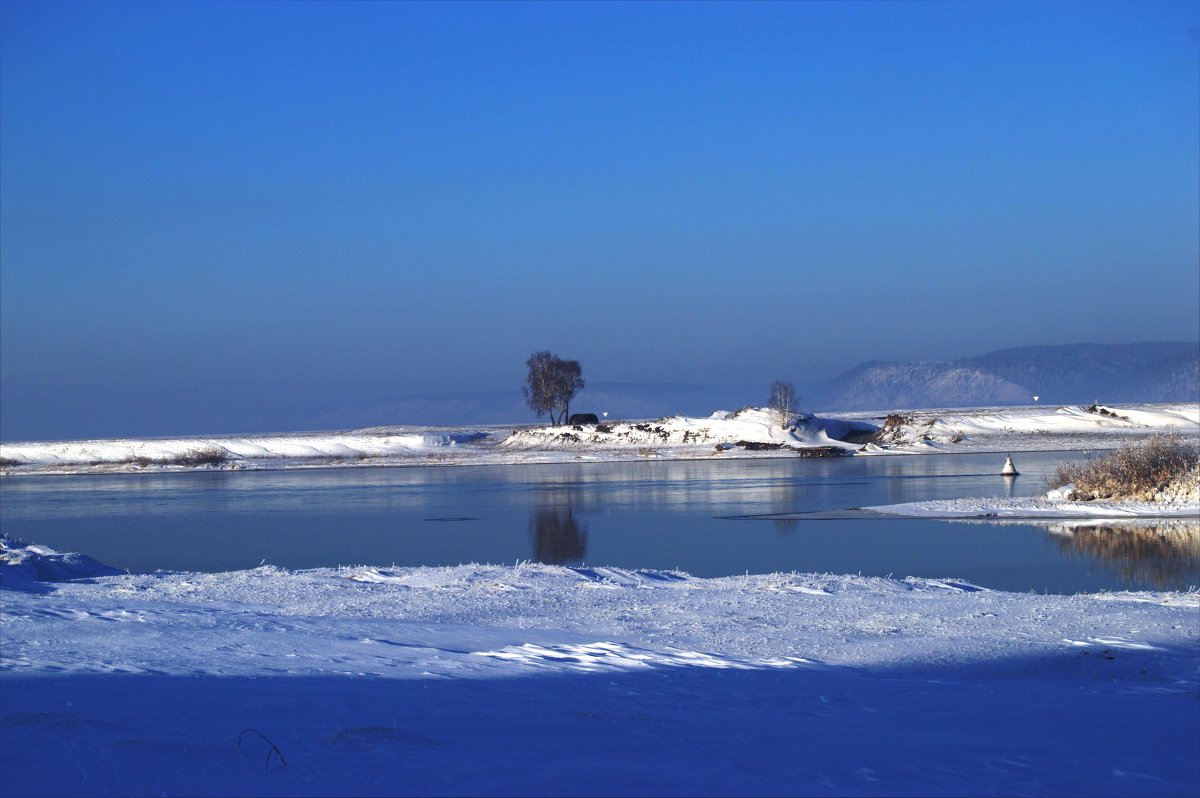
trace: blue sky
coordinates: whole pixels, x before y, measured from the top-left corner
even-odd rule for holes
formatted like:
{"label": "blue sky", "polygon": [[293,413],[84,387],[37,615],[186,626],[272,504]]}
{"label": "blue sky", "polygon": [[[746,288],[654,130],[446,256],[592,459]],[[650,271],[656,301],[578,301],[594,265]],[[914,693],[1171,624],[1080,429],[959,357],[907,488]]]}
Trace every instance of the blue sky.
{"label": "blue sky", "polygon": [[1026,344],[1197,339],[1200,306],[1200,8],[1196,3],[710,3],[7,3],[0,5],[0,431],[3,439],[302,428],[324,410],[414,395],[517,389],[528,353],[545,348],[581,361],[589,381],[761,385],[782,376],[803,385],[831,377],[865,359],[944,359]]}

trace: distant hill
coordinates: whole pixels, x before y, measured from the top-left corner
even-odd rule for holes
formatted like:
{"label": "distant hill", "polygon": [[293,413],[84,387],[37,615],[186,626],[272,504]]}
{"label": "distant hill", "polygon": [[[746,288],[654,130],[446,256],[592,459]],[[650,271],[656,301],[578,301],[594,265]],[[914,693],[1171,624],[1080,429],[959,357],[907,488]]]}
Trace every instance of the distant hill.
{"label": "distant hill", "polygon": [[938,362],[897,361],[863,363],[815,391],[813,402],[823,407],[842,409],[892,409],[926,407],[1032,404],[1035,394],[1044,405],[1093,402],[1159,402],[1200,400],[1200,343],[1153,342],[1117,345],[1087,344],[1020,347],[957,360]]}
{"label": "distant hill", "polygon": [[[1035,394],[1043,404],[1200,401],[1200,343],[1167,342],[1120,345],[1083,344],[1022,347],[951,361],[870,361],[821,386],[801,386],[801,406],[811,410],[883,410],[932,407],[960,407],[1033,404]],[[530,425],[538,420],[525,404],[518,385],[509,390],[473,393],[397,396],[332,408],[302,420],[297,429],[339,429],[390,424],[421,425]],[[571,404],[572,412],[608,413],[608,420],[658,418],[678,414],[698,416],[767,402],[767,384],[727,386],[590,382]]]}

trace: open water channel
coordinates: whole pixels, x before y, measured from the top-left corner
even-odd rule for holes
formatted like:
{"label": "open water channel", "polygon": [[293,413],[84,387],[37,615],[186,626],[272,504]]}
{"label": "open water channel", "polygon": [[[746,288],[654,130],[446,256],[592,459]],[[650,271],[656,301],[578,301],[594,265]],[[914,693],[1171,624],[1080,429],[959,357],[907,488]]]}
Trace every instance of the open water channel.
{"label": "open water channel", "polygon": [[348,565],[440,565],[530,562],[682,570],[702,577],[783,571],[958,578],[993,589],[1064,593],[1128,589],[1186,589],[1200,582],[1200,520],[1118,527],[1098,524],[1092,527],[875,518],[801,519],[794,514],[933,499],[1037,495],[1056,463],[1083,458],[1079,452],[1016,453],[1019,478],[999,477],[1003,454],[678,461],[593,462],[547,465],[416,467],[9,478],[0,483],[0,532],[26,541],[86,554],[132,572],[167,570],[223,571],[269,564],[290,568]]}

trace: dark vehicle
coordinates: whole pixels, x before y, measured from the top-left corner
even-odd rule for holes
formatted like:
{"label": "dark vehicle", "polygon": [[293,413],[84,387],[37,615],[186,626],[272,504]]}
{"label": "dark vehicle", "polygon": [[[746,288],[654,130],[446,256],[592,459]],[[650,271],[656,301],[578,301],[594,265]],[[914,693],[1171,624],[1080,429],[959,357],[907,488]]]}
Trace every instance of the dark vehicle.
{"label": "dark vehicle", "polygon": [[573,425],[596,425],[600,422],[598,418],[595,414],[587,413],[580,414],[572,414],[568,419],[568,424]]}

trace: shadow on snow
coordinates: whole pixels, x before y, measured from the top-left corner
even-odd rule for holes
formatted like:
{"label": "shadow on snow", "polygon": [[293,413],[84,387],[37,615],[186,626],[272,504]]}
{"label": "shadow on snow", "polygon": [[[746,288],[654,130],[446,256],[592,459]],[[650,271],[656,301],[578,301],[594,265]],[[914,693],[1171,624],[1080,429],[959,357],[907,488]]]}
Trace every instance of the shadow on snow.
{"label": "shadow on snow", "polygon": [[1178,795],[1200,791],[1195,650],[1111,650],[1095,646],[1041,657],[997,660],[967,665],[857,669],[802,665],[794,669],[736,670],[684,667],[591,673],[533,672],[524,677],[391,679],[365,676],[224,678],[211,675],[19,675],[9,671],[0,676],[0,752],[7,794],[417,795],[682,794],[897,795],[901,794]]}

